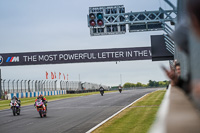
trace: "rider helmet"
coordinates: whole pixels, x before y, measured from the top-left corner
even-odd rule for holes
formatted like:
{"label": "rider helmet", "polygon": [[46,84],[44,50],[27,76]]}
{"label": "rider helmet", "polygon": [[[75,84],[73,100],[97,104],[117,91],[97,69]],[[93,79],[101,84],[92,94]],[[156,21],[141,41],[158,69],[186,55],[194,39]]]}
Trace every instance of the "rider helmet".
{"label": "rider helmet", "polygon": [[40,93],[39,98],[43,98],[43,95],[41,94]]}

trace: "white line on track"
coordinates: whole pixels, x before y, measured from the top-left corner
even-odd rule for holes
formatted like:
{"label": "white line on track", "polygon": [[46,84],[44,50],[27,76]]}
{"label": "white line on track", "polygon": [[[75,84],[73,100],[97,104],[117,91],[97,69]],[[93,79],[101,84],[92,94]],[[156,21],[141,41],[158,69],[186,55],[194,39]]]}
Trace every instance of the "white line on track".
{"label": "white line on track", "polygon": [[148,93],[144,95],[133,102],[122,109],[108,118],[103,121],[94,127],[92,128],[88,131],[85,133],[91,133],[92,132],[99,127],[105,123],[109,120],[113,118],[113,117],[117,115],[124,110],[129,107],[134,103],[146,96],[148,94],[150,93]]}

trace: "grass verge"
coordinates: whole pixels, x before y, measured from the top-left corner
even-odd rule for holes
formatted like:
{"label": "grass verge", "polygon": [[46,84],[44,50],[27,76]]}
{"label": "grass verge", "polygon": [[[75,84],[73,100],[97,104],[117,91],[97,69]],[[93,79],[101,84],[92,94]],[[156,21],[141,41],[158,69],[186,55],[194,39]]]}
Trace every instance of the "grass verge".
{"label": "grass verge", "polygon": [[161,103],[163,98],[166,91],[165,90],[161,90],[149,94],[135,103],[131,106],[110,120],[100,127],[96,129],[93,133],[146,133],[149,129],[153,122],[154,122],[156,114]]}
{"label": "grass verge", "polygon": [[[89,92],[91,93],[86,93],[74,94],[70,94],[58,95],[50,96],[46,96],[44,97],[48,100],[46,101],[51,101],[63,99],[75,97],[84,96],[96,94],[99,94],[99,92]],[[30,98],[23,98],[19,99],[21,100],[21,105],[24,106],[29,105],[33,105],[36,98],[37,97],[34,97]],[[0,103],[0,110],[7,109],[8,109],[11,107],[9,106],[10,100],[1,100]],[[105,91],[105,93],[111,92],[115,92],[113,91]]]}

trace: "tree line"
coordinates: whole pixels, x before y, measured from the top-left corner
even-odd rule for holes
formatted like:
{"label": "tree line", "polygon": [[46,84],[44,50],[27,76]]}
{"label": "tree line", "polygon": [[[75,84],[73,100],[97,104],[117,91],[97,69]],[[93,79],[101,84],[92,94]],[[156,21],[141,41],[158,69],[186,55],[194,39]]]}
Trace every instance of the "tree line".
{"label": "tree line", "polygon": [[166,87],[169,83],[170,82],[166,80],[164,81],[156,81],[148,80],[150,81],[146,84],[143,84],[139,82],[135,83],[131,83],[127,82],[123,85],[123,88],[140,87]]}

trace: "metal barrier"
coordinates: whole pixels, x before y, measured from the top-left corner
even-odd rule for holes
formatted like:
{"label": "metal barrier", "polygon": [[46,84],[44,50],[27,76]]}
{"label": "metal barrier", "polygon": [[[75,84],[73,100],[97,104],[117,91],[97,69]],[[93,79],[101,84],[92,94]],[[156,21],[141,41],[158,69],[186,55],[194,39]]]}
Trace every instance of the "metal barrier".
{"label": "metal barrier", "polygon": [[82,92],[94,91],[98,90],[100,86],[102,86],[106,89],[110,88],[109,87],[104,85],[92,83],[85,82],[83,83],[76,81],[62,81],[57,82],[57,80],[18,80],[20,79],[14,80],[8,80],[4,79],[1,81],[2,87],[2,95],[4,98],[5,99],[9,99],[13,97],[14,95],[18,97],[18,98],[31,97],[35,97],[39,95],[39,94],[50,95],[66,94],[66,92],[77,92],[81,93]]}

